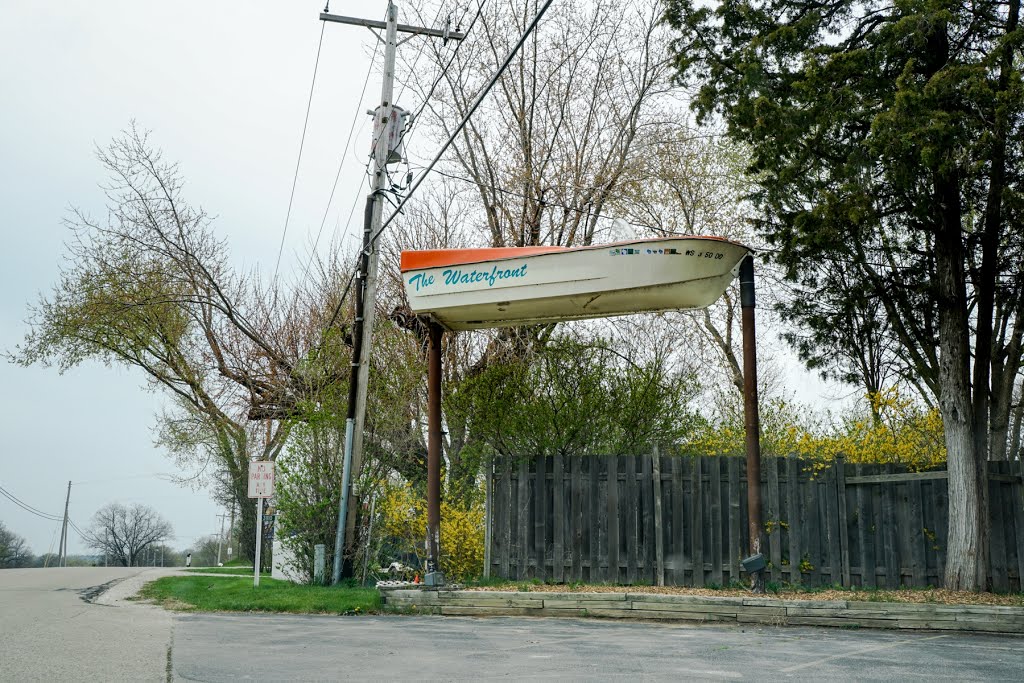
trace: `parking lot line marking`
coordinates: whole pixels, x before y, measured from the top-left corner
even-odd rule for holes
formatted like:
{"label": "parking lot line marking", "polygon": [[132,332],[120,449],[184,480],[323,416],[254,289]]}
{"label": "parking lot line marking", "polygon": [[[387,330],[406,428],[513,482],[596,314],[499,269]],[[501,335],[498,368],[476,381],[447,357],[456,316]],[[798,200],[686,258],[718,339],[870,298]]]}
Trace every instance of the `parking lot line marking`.
{"label": "parking lot line marking", "polygon": [[938,635],[920,639],[907,639],[863,648],[842,654],[833,655],[802,664],[782,669],[781,672],[787,673],[819,665],[830,661],[852,657],[867,653],[925,641],[939,639],[949,637],[946,635]]}

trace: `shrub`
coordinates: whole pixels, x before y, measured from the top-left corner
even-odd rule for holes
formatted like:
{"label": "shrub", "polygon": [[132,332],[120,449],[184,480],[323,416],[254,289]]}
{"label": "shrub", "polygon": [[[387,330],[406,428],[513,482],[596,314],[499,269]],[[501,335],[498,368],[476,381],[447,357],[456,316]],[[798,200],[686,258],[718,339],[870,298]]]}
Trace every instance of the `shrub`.
{"label": "shrub", "polygon": [[[443,500],[441,506],[441,544],[440,569],[449,580],[462,581],[482,574],[484,555],[484,507],[480,497],[474,497],[473,502],[453,504]],[[378,504],[381,533],[395,552],[415,555],[421,558],[426,558],[426,497],[419,494],[408,483],[387,486]],[[389,563],[392,558],[380,558]]]}

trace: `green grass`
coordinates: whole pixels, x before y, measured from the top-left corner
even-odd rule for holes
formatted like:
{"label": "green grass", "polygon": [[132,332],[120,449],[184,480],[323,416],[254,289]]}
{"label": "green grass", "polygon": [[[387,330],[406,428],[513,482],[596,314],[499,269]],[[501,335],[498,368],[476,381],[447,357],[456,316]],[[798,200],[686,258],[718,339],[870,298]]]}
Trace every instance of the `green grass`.
{"label": "green grass", "polygon": [[283,581],[261,578],[260,586],[255,588],[250,578],[195,576],[161,578],[146,585],[140,593],[140,598],[151,599],[169,609],[196,611],[274,612],[328,614],[358,614],[379,612],[380,596],[377,589],[341,587],[302,586]]}
{"label": "green grass", "polygon": [[[255,573],[252,566],[247,567],[242,566],[227,566],[223,567],[196,567],[185,569],[186,572],[212,574],[218,574],[238,576],[251,576]],[[269,576],[270,572],[261,572],[261,576]]]}

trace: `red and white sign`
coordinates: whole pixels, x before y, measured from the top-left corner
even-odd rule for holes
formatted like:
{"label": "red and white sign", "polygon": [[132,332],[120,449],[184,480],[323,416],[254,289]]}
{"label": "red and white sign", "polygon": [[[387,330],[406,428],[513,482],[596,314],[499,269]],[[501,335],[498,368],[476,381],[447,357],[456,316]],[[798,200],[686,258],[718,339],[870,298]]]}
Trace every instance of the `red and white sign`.
{"label": "red and white sign", "polygon": [[274,490],[274,461],[251,461],[249,465],[248,488],[248,498],[269,498],[273,496]]}

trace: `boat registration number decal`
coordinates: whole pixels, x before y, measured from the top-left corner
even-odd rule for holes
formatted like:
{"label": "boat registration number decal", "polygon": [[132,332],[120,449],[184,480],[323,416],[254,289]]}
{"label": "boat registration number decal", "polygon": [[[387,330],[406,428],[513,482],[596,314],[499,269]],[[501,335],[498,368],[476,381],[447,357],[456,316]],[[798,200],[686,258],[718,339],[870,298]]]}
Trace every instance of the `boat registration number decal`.
{"label": "boat registration number decal", "polygon": [[692,249],[688,249],[684,252],[671,248],[666,249],[662,248],[655,249],[649,248],[618,248],[610,250],[610,254],[614,256],[625,255],[681,255],[718,260],[724,259],[724,252],[703,251],[699,251]]}

